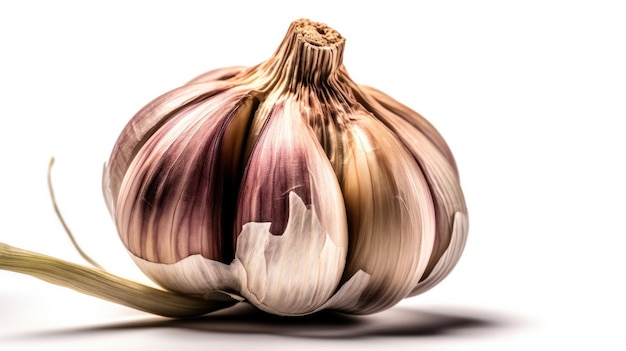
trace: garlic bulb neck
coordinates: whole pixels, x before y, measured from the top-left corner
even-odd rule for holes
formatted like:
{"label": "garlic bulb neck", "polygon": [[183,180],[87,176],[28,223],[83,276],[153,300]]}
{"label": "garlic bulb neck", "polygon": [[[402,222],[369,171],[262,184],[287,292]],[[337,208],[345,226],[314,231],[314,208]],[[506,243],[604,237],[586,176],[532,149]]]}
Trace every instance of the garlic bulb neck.
{"label": "garlic bulb neck", "polygon": [[259,71],[264,72],[269,79],[266,86],[261,89],[265,91],[275,89],[281,90],[286,89],[292,92],[298,91],[303,85],[308,86],[324,87],[332,84],[336,77],[342,64],[345,39],[335,30],[325,24],[304,19],[292,22],[282,42],[272,58],[262,64]]}

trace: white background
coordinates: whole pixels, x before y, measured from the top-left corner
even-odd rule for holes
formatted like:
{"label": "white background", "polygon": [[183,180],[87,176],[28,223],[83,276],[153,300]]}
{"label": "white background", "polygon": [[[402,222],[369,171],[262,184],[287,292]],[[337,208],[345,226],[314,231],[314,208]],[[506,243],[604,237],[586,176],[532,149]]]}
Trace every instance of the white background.
{"label": "white background", "polygon": [[456,154],[470,213],[470,235],[466,250],[456,270],[436,288],[378,315],[356,318],[328,315],[287,321],[238,310],[197,322],[177,323],[135,311],[10,272],[0,272],[0,349],[127,349],[180,350],[185,348],[264,349],[382,349],[461,350],[565,349],[576,345],[579,349],[623,350],[626,346],[623,335],[625,246],[624,125],[626,114],[626,12],[619,1],[379,1],[344,2],[210,1],[112,2],[26,1],[0,2],[0,241],[81,263],[52,212],[46,188],[46,169],[50,156],[58,158],[53,174],[60,206],[83,248],[114,273],[144,281],[121,246],[101,197],[100,178],[102,167],[121,128],[138,109],[155,97],[212,68],[238,64],[253,65],[271,56],[291,21],[303,17],[328,23],[347,38],[344,64],[355,81],[377,87],[426,116],[440,130]]}

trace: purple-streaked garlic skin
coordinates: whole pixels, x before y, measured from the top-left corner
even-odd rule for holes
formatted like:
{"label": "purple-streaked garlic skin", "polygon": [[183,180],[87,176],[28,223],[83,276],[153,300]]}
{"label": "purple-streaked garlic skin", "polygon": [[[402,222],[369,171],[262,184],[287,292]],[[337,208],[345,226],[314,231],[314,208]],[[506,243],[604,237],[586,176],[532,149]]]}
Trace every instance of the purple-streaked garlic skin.
{"label": "purple-streaked garlic skin", "polygon": [[335,31],[325,25],[305,20],[295,21],[272,58],[254,67],[229,67],[208,72],[158,98],[139,111],[121,133],[104,171],[104,194],[122,240],[136,263],[150,278],[170,291],[201,296],[218,289],[238,294],[265,311],[282,315],[302,315],[328,308],[356,314],[373,313],[391,307],[404,298],[424,292],[446,277],[459,259],[467,237],[467,213],[454,158],[442,136],[423,117],[378,90],[356,84],[349,77],[341,61],[345,40]]}
{"label": "purple-streaked garlic skin", "polygon": [[128,176],[122,184],[115,213],[119,214],[118,225],[124,223],[125,227],[119,227],[122,241],[133,254],[151,261],[166,263],[174,263],[190,255],[199,254],[207,258],[224,262],[232,260],[234,251],[232,236],[223,234],[232,232],[234,215],[236,211],[237,178],[239,178],[241,155],[235,152],[245,141],[245,130],[238,130],[239,123],[248,124],[255,102],[243,92],[233,91],[233,94],[223,94],[181,110],[157,129],[136,154],[127,171]]}

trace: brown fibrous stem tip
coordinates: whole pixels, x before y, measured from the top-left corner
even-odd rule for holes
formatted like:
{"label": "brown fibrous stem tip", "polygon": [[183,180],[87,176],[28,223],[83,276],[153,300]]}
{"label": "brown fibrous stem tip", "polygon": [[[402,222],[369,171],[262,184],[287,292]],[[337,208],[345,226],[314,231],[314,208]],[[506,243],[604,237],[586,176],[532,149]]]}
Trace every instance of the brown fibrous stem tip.
{"label": "brown fibrous stem tip", "polygon": [[296,32],[302,40],[312,45],[322,47],[331,47],[343,42],[345,40],[340,33],[323,23],[311,21],[307,19],[300,19],[293,23]]}

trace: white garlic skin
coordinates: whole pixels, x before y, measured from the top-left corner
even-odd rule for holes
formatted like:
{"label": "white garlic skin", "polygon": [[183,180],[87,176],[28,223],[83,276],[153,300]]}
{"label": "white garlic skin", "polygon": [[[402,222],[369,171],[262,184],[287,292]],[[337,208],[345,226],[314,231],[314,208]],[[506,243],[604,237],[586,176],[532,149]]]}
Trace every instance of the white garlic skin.
{"label": "white garlic skin", "polygon": [[218,289],[241,295],[260,309],[280,315],[302,315],[328,308],[356,314],[372,313],[391,307],[404,298],[421,293],[440,282],[452,269],[462,253],[468,230],[467,212],[454,159],[442,136],[423,117],[379,91],[353,82],[341,63],[345,39],[324,24],[303,20],[293,22],[276,53],[267,61],[251,68],[233,67],[211,71],[147,104],[126,126],[116,144],[104,172],[104,192],[119,233],[133,259],[146,275],[169,291],[201,296]]}

